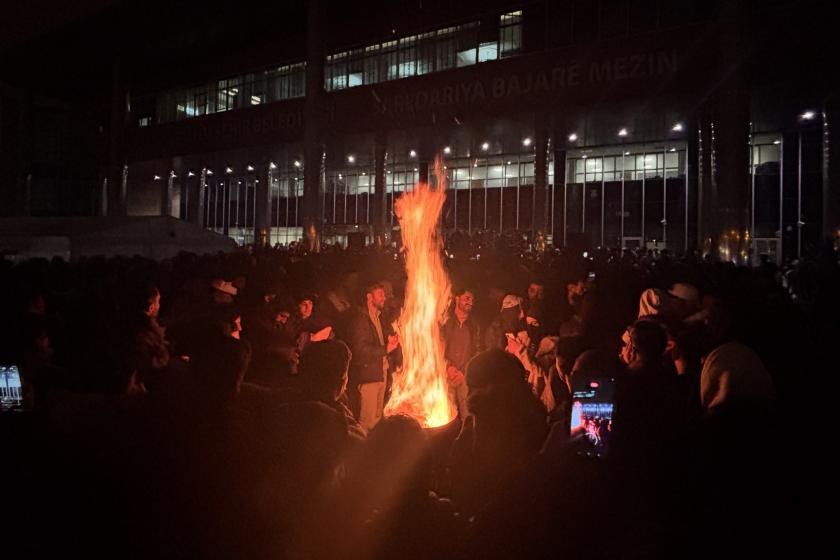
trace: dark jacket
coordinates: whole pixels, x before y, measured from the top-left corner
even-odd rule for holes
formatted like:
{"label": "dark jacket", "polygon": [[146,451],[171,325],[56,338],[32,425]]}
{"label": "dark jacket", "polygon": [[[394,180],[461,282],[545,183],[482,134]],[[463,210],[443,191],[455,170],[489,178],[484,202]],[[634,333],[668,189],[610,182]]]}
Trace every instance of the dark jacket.
{"label": "dark jacket", "polygon": [[[383,359],[386,355],[386,346],[380,343],[375,327],[368,314],[367,308],[361,308],[354,312],[349,325],[349,340],[347,341],[352,353],[349,375],[351,385],[355,385],[383,381]],[[383,339],[387,344],[387,338],[390,333],[388,325],[382,320]]]}
{"label": "dark jacket", "polygon": [[[484,347],[482,335],[482,330],[477,320],[471,315],[467,318],[462,327],[460,326],[457,318],[452,311],[448,316],[441,329],[441,335],[443,339],[445,347],[445,357],[447,362],[464,372],[468,361],[477,354],[483,351]],[[456,360],[450,351],[450,342],[459,328],[466,328],[470,337],[470,342],[466,358],[461,364],[461,360]]]}

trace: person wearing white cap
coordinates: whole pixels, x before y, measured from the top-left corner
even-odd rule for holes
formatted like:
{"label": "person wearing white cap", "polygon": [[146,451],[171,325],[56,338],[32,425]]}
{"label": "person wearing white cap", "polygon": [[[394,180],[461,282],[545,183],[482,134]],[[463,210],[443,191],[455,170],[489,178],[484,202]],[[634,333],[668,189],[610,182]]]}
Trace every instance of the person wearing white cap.
{"label": "person wearing white cap", "polygon": [[232,282],[226,281],[221,278],[215,278],[211,280],[210,284],[213,289],[213,304],[232,304],[234,301],[233,297],[237,295],[238,291]]}
{"label": "person wearing white cap", "polygon": [[638,319],[648,316],[661,316],[667,319],[683,320],[699,311],[699,290],[694,286],[687,283],[674,283],[667,292],[656,288],[647,289],[640,295]]}
{"label": "person wearing white cap", "polygon": [[512,337],[523,339],[523,341],[527,339],[527,332],[525,320],[525,315],[522,305],[522,298],[514,294],[506,294],[502,301],[500,313],[488,327],[485,336],[485,348],[498,348],[503,349],[507,347],[507,338]]}

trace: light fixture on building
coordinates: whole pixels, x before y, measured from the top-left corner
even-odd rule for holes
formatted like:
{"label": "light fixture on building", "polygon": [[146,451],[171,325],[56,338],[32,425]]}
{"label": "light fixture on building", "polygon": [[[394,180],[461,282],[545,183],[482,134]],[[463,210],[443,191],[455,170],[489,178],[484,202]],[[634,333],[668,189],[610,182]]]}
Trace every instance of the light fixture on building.
{"label": "light fixture on building", "polygon": [[778,140],[774,140],[773,143],[774,145],[778,145],[782,142],[781,141],[777,139]]}
{"label": "light fixture on building", "polygon": [[527,137],[523,139],[523,145],[527,147],[531,145],[532,141],[533,140],[529,137]]}
{"label": "light fixture on building", "polygon": [[677,132],[682,132],[683,130],[683,124],[681,123],[675,123],[672,128],[672,131]]}
{"label": "light fixture on building", "polygon": [[583,158],[581,159],[587,159],[588,157],[588,155],[587,154],[583,154],[581,157]]}
{"label": "light fixture on building", "polygon": [[277,168],[276,164],[272,161],[269,165],[269,169],[273,169],[272,170]]}
{"label": "light fixture on building", "polygon": [[170,179],[171,178],[175,177],[175,175],[176,175],[174,170],[171,170],[169,174]]}
{"label": "light fixture on building", "polygon": [[489,144],[488,142],[484,142],[483,144],[482,142],[481,148],[482,150],[487,151],[489,148]]}
{"label": "light fixture on building", "polygon": [[254,168],[251,164],[247,165],[246,169],[250,172],[254,171]]}
{"label": "light fixture on building", "polygon": [[507,165],[511,165],[512,163],[511,161],[507,161],[506,163]]}
{"label": "light fixture on building", "polygon": [[626,156],[628,156],[631,154],[629,153],[631,152],[628,151],[624,152],[625,157]]}
{"label": "light fixture on building", "polygon": [[214,174],[212,170],[210,169],[206,169],[206,175],[211,176]]}
{"label": "light fixture on building", "polygon": [[156,173],[153,177],[154,182],[155,181],[158,181],[162,178],[158,175]]}
{"label": "light fixture on building", "polygon": [[387,170],[387,174],[391,174],[392,173],[391,170]]}
{"label": "light fixture on building", "polygon": [[447,168],[447,166],[444,165],[443,168],[445,171]]}
{"label": "light fixture on building", "polygon": [[799,117],[803,120],[812,120],[816,115],[817,114],[813,111],[809,110],[803,112]]}
{"label": "light fixture on building", "polygon": [[676,152],[676,148],[673,148],[673,147],[669,149],[669,152]]}
{"label": "light fixture on building", "polygon": [[568,137],[569,142],[573,142],[577,141],[578,137],[579,136],[575,133],[571,133]]}
{"label": "light fixture on building", "polygon": [[229,165],[228,167],[226,167],[225,172],[226,174],[230,174],[234,171],[233,170]]}
{"label": "light fixture on building", "polygon": [[296,168],[300,168],[301,166],[301,162],[299,160],[295,160],[294,163],[293,163]]}
{"label": "light fixture on building", "polygon": [[418,168],[413,168],[413,171],[416,172],[418,171]]}
{"label": "light fixture on building", "polygon": [[448,146],[447,146],[443,148],[443,150],[444,154],[448,154],[447,155],[451,153],[451,148]]}
{"label": "light fixture on building", "polygon": [[347,159],[348,163],[353,163],[355,162],[355,158],[354,155],[348,155]]}
{"label": "light fixture on building", "polygon": [[366,176],[366,172],[362,172],[361,174],[362,176]]}
{"label": "light fixture on building", "polygon": [[342,179],[343,177],[341,173],[339,173],[338,176],[339,179]]}
{"label": "light fixture on building", "polygon": [[413,149],[409,151],[409,156],[413,158],[417,156],[417,152]]}
{"label": "light fixture on building", "polygon": [[190,170],[187,174],[187,177],[194,177],[195,175],[195,173],[194,172]]}
{"label": "light fixture on building", "polygon": [[618,132],[618,136],[621,137],[626,137],[628,134],[628,132],[626,128],[621,128]]}

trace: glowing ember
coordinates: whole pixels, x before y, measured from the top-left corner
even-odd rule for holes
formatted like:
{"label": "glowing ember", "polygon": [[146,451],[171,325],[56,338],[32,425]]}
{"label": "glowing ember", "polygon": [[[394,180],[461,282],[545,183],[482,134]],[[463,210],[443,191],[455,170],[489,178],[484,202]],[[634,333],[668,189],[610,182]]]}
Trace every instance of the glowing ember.
{"label": "glowing ember", "polygon": [[456,409],[449,400],[443,346],[440,335],[440,324],[450,295],[450,283],[441,261],[441,242],[436,233],[438,220],[445,198],[446,178],[440,161],[436,161],[437,190],[433,190],[428,184],[418,183],[413,191],[404,193],[395,203],[395,210],[399,220],[406,257],[407,282],[404,306],[397,327],[403,354],[403,368],[394,377],[391,397],[385,408],[385,415],[406,414],[417,419],[424,427],[431,428],[446,425],[455,417]]}

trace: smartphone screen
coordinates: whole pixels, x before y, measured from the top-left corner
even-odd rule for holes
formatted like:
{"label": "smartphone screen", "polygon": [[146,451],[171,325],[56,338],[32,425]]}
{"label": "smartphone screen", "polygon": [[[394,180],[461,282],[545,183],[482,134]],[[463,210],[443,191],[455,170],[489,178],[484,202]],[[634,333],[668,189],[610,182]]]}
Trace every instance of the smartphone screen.
{"label": "smartphone screen", "polygon": [[580,454],[588,456],[601,458],[606,457],[609,450],[611,437],[613,433],[614,403],[615,382],[613,378],[603,377],[585,377],[574,381],[573,386],[570,432],[572,438],[580,442],[581,446]]}
{"label": "smartphone screen", "polygon": [[0,410],[13,410],[20,409],[23,403],[23,394],[21,380],[19,370],[16,365],[2,365],[0,368]]}

